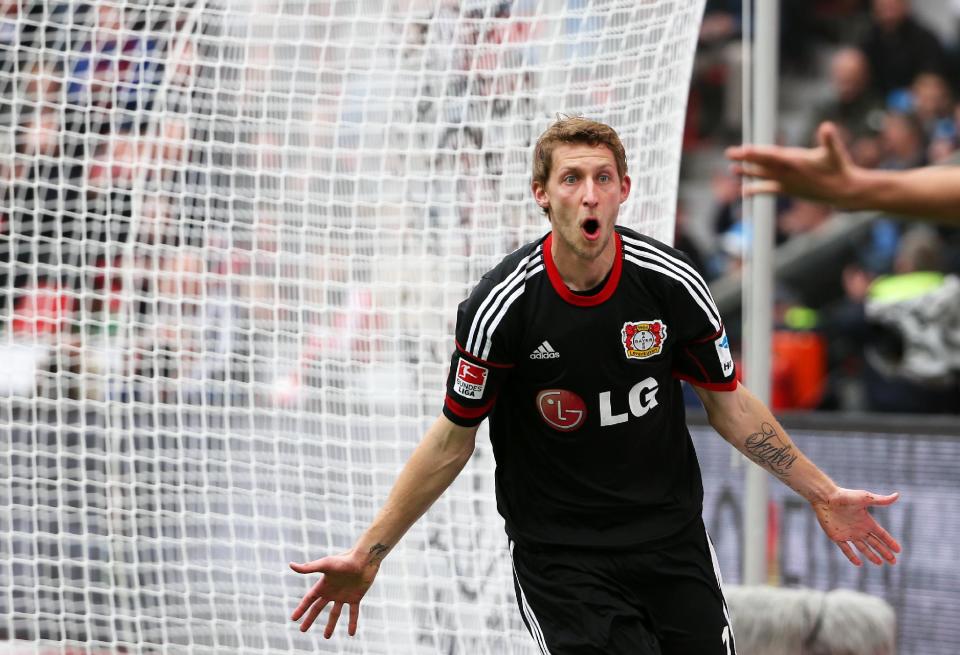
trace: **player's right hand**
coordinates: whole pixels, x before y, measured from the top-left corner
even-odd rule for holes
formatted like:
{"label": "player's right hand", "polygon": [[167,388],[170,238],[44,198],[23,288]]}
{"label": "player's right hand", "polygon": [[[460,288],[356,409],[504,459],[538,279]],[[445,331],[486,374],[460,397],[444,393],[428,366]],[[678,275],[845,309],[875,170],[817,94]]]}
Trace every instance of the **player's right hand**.
{"label": "player's right hand", "polygon": [[322,573],[322,577],[308,591],[293,612],[290,620],[297,621],[306,615],[300,626],[300,632],[307,632],[322,611],[328,604],[333,603],[323,636],[328,639],[332,636],[344,604],[349,605],[349,617],[348,632],[351,636],[355,635],[359,616],[359,603],[372,584],[379,569],[379,562],[370,562],[368,559],[352,551],[342,555],[330,556],[302,564],[290,562],[289,567],[300,574]]}

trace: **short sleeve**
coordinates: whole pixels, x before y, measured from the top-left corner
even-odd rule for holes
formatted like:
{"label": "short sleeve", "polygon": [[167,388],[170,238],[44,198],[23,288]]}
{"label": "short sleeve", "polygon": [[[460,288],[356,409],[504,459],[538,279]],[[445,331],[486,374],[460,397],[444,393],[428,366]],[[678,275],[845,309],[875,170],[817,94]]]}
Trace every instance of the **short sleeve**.
{"label": "short sleeve", "polygon": [[728,338],[719,312],[705,281],[682,253],[675,250],[676,256],[670,303],[674,333],[677,339],[674,345],[673,373],[675,377],[711,390],[733,390],[737,387],[736,372]]}
{"label": "short sleeve", "polygon": [[443,412],[453,423],[466,426],[478,425],[492,410],[499,390],[514,364],[511,350],[512,310],[523,290],[521,277],[518,285],[510,283],[510,278],[500,281],[486,275],[466,300],[458,306],[455,347],[451,360]]}

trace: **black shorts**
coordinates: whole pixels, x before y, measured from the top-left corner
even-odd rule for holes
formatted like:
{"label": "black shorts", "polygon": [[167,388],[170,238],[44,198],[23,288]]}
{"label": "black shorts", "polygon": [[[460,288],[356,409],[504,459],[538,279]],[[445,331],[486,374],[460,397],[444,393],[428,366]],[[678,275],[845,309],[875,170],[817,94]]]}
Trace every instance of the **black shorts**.
{"label": "black shorts", "polygon": [[668,547],[647,552],[621,551],[590,551],[547,548],[526,548],[511,542],[515,589],[523,620],[543,655],[736,655],[736,650],[715,555],[702,521],[698,519],[680,537],[681,541]]}

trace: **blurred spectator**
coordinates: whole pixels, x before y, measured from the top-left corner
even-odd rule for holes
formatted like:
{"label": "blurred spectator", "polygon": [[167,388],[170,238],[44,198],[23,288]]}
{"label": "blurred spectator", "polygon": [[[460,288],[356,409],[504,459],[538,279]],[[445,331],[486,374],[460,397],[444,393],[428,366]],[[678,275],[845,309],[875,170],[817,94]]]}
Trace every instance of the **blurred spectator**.
{"label": "blurred spectator", "polygon": [[881,135],[882,155],[880,163],[878,167],[889,170],[902,170],[919,166],[925,164],[925,141],[921,125],[915,117],[909,114],[895,112],[891,112],[884,116]]}
{"label": "blurred spectator", "polygon": [[830,78],[832,97],[815,109],[805,135],[810,144],[815,144],[817,126],[824,121],[831,121],[847,133],[852,149],[857,141],[875,136],[880,131],[883,112],[883,102],[876,94],[870,84],[870,67],[866,57],[861,50],[846,46],[833,55],[830,64]]}
{"label": "blurred spectator", "polygon": [[[712,223],[713,231],[717,238],[716,247],[707,260],[706,275],[710,279],[739,270],[744,249],[749,240],[749,234],[742,221],[744,208],[741,195],[741,182],[727,171],[716,171],[711,178],[711,188],[713,195]],[[777,197],[776,204],[778,219],[775,237],[777,245],[782,243],[792,235],[812,230],[829,217],[829,208],[812,203],[798,203],[784,197]]]}
{"label": "blurred spectator", "polygon": [[941,122],[940,126],[936,131],[927,149],[927,161],[933,165],[960,165],[960,124],[960,102],[953,107],[951,114],[952,119],[949,123]]}
{"label": "blurred spectator", "polygon": [[60,104],[62,81],[62,77],[57,69],[52,63],[38,62],[31,65],[29,69],[21,74],[21,87],[18,99],[22,105],[30,110],[42,110],[56,107]]}
{"label": "blurred spectator", "polygon": [[[926,151],[922,128],[914,115],[892,112],[884,116],[881,137],[882,151],[878,168],[889,170],[904,170],[924,165],[926,161]],[[890,273],[898,244],[901,228],[900,221],[893,217],[881,217],[873,222],[868,243],[864,245],[864,252],[860,255],[866,266],[875,274]]]}
{"label": "blurred spectator", "polygon": [[[77,185],[67,183],[79,179],[80,171],[70,163],[61,161],[61,128],[60,113],[52,108],[40,111],[28,111],[21,116],[16,133],[15,154],[5,176],[7,184],[3,190],[3,207],[6,212],[0,251],[0,290],[23,288],[31,278],[34,284],[57,283],[61,264],[72,255],[64,246],[64,240],[76,238],[80,223],[76,213],[79,196]],[[0,308],[4,307],[10,299],[0,294]]]}
{"label": "blurred spectator", "polygon": [[718,170],[711,177],[710,185],[714,201],[713,222],[714,233],[720,236],[742,220],[742,208],[740,186],[736,177],[723,170]]}
{"label": "blurred spectator", "polygon": [[707,0],[701,27],[692,77],[688,113],[687,145],[692,145],[703,139],[708,139],[737,133],[740,127],[741,109],[742,46],[741,41],[741,0]]}
{"label": "blurred spectator", "polygon": [[925,72],[918,75],[911,85],[910,93],[912,102],[912,109],[924,132],[926,143],[931,143],[938,137],[953,137],[955,133],[952,112],[953,108],[950,88],[945,78],[940,74],[929,72]]}
{"label": "blurred spectator", "polygon": [[96,148],[88,165],[87,184],[94,191],[106,191],[132,188],[136,176],[139,171],[142,147],[137,136],[129,131],[121,130],[102,139]]}
{"label": "blurred spectator", "polygon": [[950,83],[954,94],[960,96],[960,0],[947,0],[950,16],[943,19],[949,22],[953,29],[953,34],[952,38],[946,41],[947,50],[948,66],[946,73],[946,77]]}
{"label": "blurred spectator", "polygon": [[708,269],[706,260],[700,247],[689,233],[687,213],[685,208],[682,202],[678,202],[674,228],[674,247],[684,252],[690,259],[698,273],[708,280],[715,276]]}
{"label": "blurred spectator", "polygon": [[903,236],[897,252],[893,275],[878,278],[870,286],[865,304],[865,317],[871,327],[871,336],[866,349],[865,385],[868,408],[873,411],[890,412],[957,412],[960,408],[957,377],[960,366],[960,281],[955,275],[942,275],[942,243],[934,230],[925,226],[916,226]]}
{"label": "blurred spectator", "polygon": [[15,111],[14,102],[20,95],[20,87],[27,72],[46,73],[48,78],[59,75],[62,64],[62,53],[66,40],[65,36],[69,22],[69,5],[58,2],[24,2],[20,0],[0,0],[0,123],[8,124],[14,120]]}
{"label": "blurred spectator", "polygon": [[861,377],[864,365],[864,347],[871,337],[864,310],[864,304],[870,285],[876,277],[861,262],[854,262],[844,267],[841,278],[843,296],[836,302],[829,304],[821,310],[819,327],[827,345],[828,371],[821,408],[829,410],[864,411],[866,407],[865,394]]}
{"label": "blurred spectator", "polygon": [[[857,43],[868,30],[871,24],[868,8],[869,0],[815,0],[813,4],[819,33],[823,35],[826,41],[837,44],[848,44]],[[811,2],[805,2],[805,6],[809,11]],[[791,25],[784,25],[784,30],[791,30]]]}
{"label": "blurred spectator", "polygon": [[873,89],[885,100],[891,93],[908,88],[918,74],[925,71],[944,72],[946,63],[945,51],[937,37],[928,29],[915,20],[910,14],[910,4],[908,0],[872,0],[872,24],[861,46],[870,63]]}
{"label": "blurred spectator", "polygon": [[718,170],[711,176],[710,185],[713,197],[712,220],[713,233],[716,238],[716,247],[708,260],[707,271],[709,279],[718,277],[731,270],[738,270],[742,251],[743,227],[742,223],[743,207],[738,180],[726,171]]}
{"label": "blurred spectator", "polygon": [[[0,159],[3,184],[0,209],[0,308],[7,311],[14,333],[31,342],[41,333],[79,354],[80,331],[89,336],[110,324],[110,314],[117,312],[125,279],[144,290],[149,285],[142,268],[145,261],[157,265],[139,249],[138,266],[131,277],[122,271],[127,262],[117,245],[127,243],[137,180],[143,193],[162,191],[177,198],[187,182],[186,123],[169,111],[195,110],[187,103],[194,90],[195,59],[192,47],[178,48],[168,107],[157,142],[143,140],[142,129],[151,118],[147,112],[158,87],[168,51],[164,39],[175,34],[164,27],[182,18],[183,12],[112,0],[92,3],[0,1],[0,119],[12,128],[11,152]],[[171,242],[171,236],[180,237],[178,205],[144,201],[143,242]],[[60,361],[63,370],[98,370],[91,350],[85,363]],[[172,259],[163,261],[165,266],[180,266]],[[60,393],[48,384],[47,393]]]}
{"label": "blurred spectator", "polygon": [[707,0],[699,37],[701,45],[711,46],[729,43],[741,36],[742,10],[742,3],[737,0]]}
{"label": "blurred spectator", "polygon": [[778,230],[786,239],[813,231],[830,219],[833,211],[826,205],[803,200],[793,200],[777,217]]}
{"label": "blurred spectator", "polygon": [[82,112],[89,112],[78,131],[100,133],[115,129],[129,129],[138,121],[147,118],[141,111],[148,110],[163,73],[160,40],[154,33],[133,29],[134,23],[121,2],[103,0],[87,13],[87,24],[78,39],[78,47],[70,53],[67,99],[68,103]]}
{"label": "blurred spectator", "polygon": [[781,0],[779,11],[779,61],[783,72],[805,75],[815,72],[815,63],[816,59],[813,55],[816,46],[823,36],[820,19],[815,2],[808,0]]}

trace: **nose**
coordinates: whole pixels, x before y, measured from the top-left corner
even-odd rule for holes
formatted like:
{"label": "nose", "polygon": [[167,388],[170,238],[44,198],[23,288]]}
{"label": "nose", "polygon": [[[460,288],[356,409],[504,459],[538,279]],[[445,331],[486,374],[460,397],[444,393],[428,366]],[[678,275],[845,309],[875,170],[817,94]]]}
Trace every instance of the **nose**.
{"label": "nose", "polygon": [[588,178],[585,182],[584,193],[582,201],[585,207],[594,207],[598,204],[597,191],[594,181]]}

